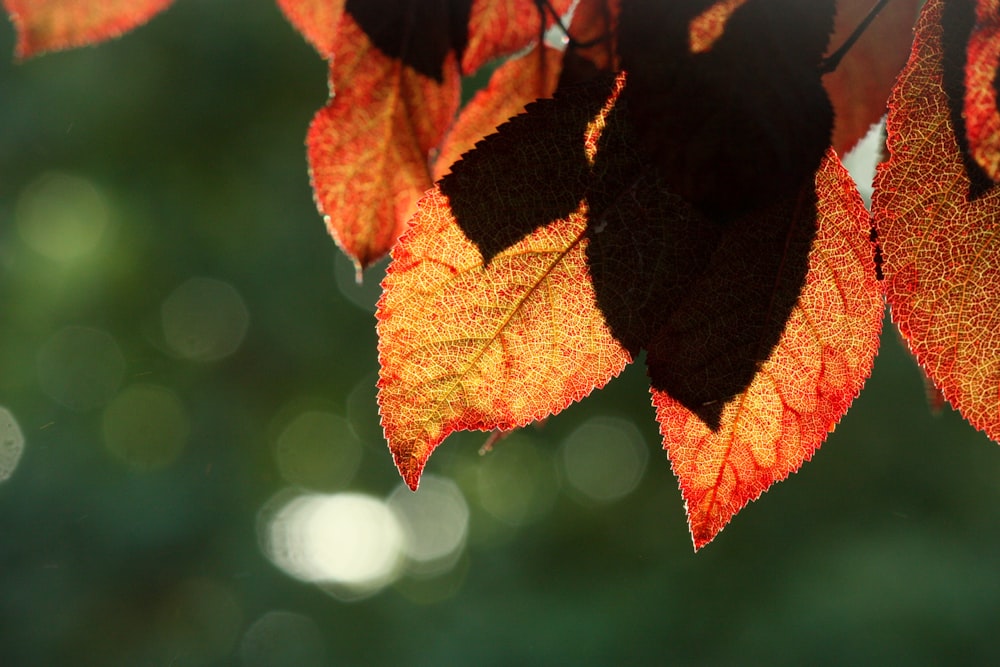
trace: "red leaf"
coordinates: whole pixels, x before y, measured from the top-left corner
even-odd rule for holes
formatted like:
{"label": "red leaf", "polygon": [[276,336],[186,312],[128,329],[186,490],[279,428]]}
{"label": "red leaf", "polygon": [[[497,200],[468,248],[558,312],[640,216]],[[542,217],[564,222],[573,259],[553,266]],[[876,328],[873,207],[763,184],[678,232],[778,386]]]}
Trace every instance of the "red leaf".
{"label": "red leaf", "polygon": [[[736,513],[775,482],[785,478],[811,456],[847,410],[868,377],[877,349],[883,309],[880,286],[876,280],[873,247],[869,238],[868,215],[849,175],[832,152],[828,152],[815,177],[817,229],[809,251],[805,282],[774,349],[760,365],[746,389],[723,405],[716,429],[705,423],[704,417],[664,391],[653,389],[653,400],[664,441],[685,500],[694,545],[697,550],[712,540]],[[752,259],[754,239],[777,221],[773,216],[784,210],[790,216],[786,227],[790,243],[800,227],[814,224],[793,200],[768,215],[753,215],[728,230],[715,255],[738,275],[742,264]],[[704,295],[692,297],[704,308],[694,315],[699,321],[687,323],[707,335],[728,317]],[[702,289],[711,290],[720,275],[714,270]]]}
{"label": "red leaf", "polygon": [[18,39],[15,54],[18,59],[28,58],[43,52],[66,49],[91,44],[118,36],[144,23],[171,4],[173,0],[4,0],[4,6],[11,17],[17,31]]}
{"label": "red leaf", "polygon": [[568,29],[570,39],[574,42],[567,45],[563,66],[561,85],[580,83],[588,81],[600,73],[609,73],[619,70],[617,51],[617,38],[618,18],[620,11],[620,0],[580,0],[574,10],[572,21]]}
{"label": "red leaf", "polygon": [[[536,0],[474,0],[468,24],[468,42],[461,59],[462,71],[469,75],[490,60],[515,53],[527,46],[533,41],[538,41],[543,31],[554,22],[551,15],[545,15],[543,24]],[[560,14],[564,14],[572,4],[572,0],[550,0],[549,5]]]}
{"label": "red leaf", "polygon": [[[913,27],[921,0],[892,0],[881,12],[847,53],[835,71],[823,77],[823,82],[829,94],[834,110],[833,148],[842,155],[849,151],[885,113],[887,99],[897,76],[906,61],[913,38]],[[839,48],[867,14],[874,4],[872,0],[839,0],[834,34],[830,41],[830,50]]]}
{"label": "red leaf", "polygon": [[443,81],[439,83],[378,50],[348,13],[343,14],[339,30],[337,53],[330,66],[332,96],[330,102],[315,115],[307,135],[308,154],[312,181],[318,207],[326,217],[327,226],[340,247],[355,261],[359,271],[386,254],[415,210],[416,201],[432,185],[428,163],[430,150],[439,144],[457,109],[460,83],[454,54],[449,54],[442,69]]}
{"label": "red leaf", "polygon": [[976,161],[994,181],[1000,181],[1000,114],[998,110],[996,80],[1000,58],[1000,0],[978,0],[976,25],[969,39],[965,78],[966,94],[964,102],[964,114],[970,151]]}
{"label": "red leaf", "polygon": [[[587,204],[571,193],[558,215],[546,191],[529,187],[504,191],[498,201],[469,190],[473,212],[460,207],[460,216],[502,236],[474,243],[453,210],[459,194],[449,197],[440,191],[446,186],[457,194],[483,172],[472,168],[467,182],[460,169],[422,200],[413,224],[395,248],[378,310],[380,375],[379,402],[385,434],[398,467],[406,482],[415,489],[428,456],[447,434],[455,430],[509,430],[562,410],[620,372],[630,357],[611,335],[596,304],[587,269]],[[603,104],[608,91],[587,90],[533,104],[526,115],[513,119],[463,160],[500,171],[527,184],[536,184],[539,174],[579,169],[576,150],[595,152],[611,102]],[[502,219],[525,233],[509,238],[509,230],[491,224]]]}
{"label": "red leaf", "polygon": [[508,119],[523,111],[525,106],[536,99],[551,96],[554,92],[561,72],[562,52],[540,44],[523,56],[510,59],[494,71],[486,88],[479,90],[465,107],[448,133],[435,161],[434,180],[439,179],[462,154],[472,149],[476,143]]}
{"label": "red leaf", "polygon": [[289,21],[325,59],[329,59],[333,56],[336,44],[337,31],[346,0],[277,0],[277,4]]}
{"label": "red leaf", "polygon": [[893,92],[887,122],[887,143],[890,159],[877,169],[873,210],[882,247],[887,295],[894,319],[915,356],[948,401],[972,423],[995,440],[1000,439],[1000,335],[1000,263],[1000,245],[995,228],[1000,205],[1000,191],[963,152],[962,114],[965,48],[975,20],[972,3],[928,1],[919,20],[913,52]]}

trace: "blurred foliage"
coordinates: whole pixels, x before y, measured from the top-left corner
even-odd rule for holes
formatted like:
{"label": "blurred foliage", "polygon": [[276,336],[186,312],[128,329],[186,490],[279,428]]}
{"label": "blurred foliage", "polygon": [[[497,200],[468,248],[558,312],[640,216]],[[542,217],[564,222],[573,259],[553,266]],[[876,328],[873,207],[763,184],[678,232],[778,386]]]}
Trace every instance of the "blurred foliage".
{"label": "blurred foliage", "polygon": [[[457,483],[470,507],[466,549],[446,572],[405,574],[383,591],[354,602],[283,573],[262,551],[261,513],[295,481],[320,492],[351,491],[387,498],[400,484],[379,432],[374,398],[376,269],[358,288],[313,207],[302,145],[307,123],[326,98],[326,67],[267,0],[249,3],[184,1],[133,34],[107,44],[12,64],[13,30],[0,33],[0,188],[0,400],[24,434],[23,455],[0,489],[0,665],[122,665],[769,664],[996,664],[1000,658],[994,630],[1000,622],[1000,451],[952,412],[931,416],[918,373],[890,329],[865,392],[812,462],[751,506],[697,557],[692,552],[677,487],[659,443],[640,363],[596,396],[477,455],[485,434],[461,434],[446,442],[427,471]],[[589,501],[566,484],[560,443],[595,415],[601,428],[619,418],[633,423],[650,454],[637,489],[612,503]],[[340,432],[360,453],[336,453],[328,471],[289,449],[290,434]],[[170,329],[175,310],[199,323],[194,331]],[[52,210],[91,211],[62,222]]]}

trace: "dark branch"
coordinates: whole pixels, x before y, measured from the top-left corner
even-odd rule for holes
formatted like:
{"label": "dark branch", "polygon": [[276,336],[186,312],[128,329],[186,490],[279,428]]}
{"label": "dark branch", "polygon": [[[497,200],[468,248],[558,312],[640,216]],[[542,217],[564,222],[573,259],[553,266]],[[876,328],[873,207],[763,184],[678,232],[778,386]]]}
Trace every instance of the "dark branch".
{"label": "dark branch", "polygon": [[833,72],[839,65],[842,59],[890,0],[879,0],[876,4],[840,47],[832,54],[823,60],[820,65],[820,74],[826,74]]}

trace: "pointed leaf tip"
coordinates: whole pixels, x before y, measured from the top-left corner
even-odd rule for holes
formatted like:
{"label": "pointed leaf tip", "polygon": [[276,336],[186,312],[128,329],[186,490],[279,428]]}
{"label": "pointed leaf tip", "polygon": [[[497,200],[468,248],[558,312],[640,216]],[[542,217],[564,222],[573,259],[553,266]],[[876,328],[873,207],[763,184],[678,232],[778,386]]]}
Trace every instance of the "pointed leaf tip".
{"label": "pointed leaf tip", "polygon": [[350,16],[344,13],[338,31],[338,56],[330,62],[331,98],[328,104],[317,112],[309,128],[306,140],[311,179],[316,202],[335,241],[362,270],[387,254],[415,211],[417,199],[432,185],[428,162],[429,151],[439,144],[457,109],[459,98],[459,74],[453,53],[445,62],[444,79],[440,84],[379,51]]}
{"label": "pointed leaf tip", "polygon": [[[718,428],[713,430],[700,416],[665,392],[653,389],[653,401],[664,442],[683,495],[695,551],[707,545],[743,507],[809,460],[849,407],[869,376],[878,345],[883,309],[881,285],[875,277],[874,254],[870,238],[869,217],[849,175],[832,151],[828,151],[816,176],[816,233],[808,254],[808,269],[802,290],[778,342],[745,391],[723,405]],[[791,217],[790,234],[804,221]],[[740,224],[751,225],[756,221],[749,218]]]}

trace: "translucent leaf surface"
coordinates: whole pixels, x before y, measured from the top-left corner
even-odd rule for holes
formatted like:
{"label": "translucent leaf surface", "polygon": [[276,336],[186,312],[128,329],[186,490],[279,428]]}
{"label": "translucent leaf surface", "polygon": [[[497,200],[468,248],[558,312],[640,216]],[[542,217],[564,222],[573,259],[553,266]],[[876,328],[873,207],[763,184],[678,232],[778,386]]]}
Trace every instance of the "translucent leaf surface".
{"label": "translucent leaf surface", "polygon": [[965,76],[966,89],[964,114],[970,151],[975,160],[994,181],[1000,181],[1000,116],[998,112],[996,79],[1000,56],[1000,2],[996,0],[978,0],[976,14],[976,25],[969,39]]}
{"label": "translucent leaf surface", "polygon": [[277,4],[290,22],[323,57],[328,59],[333,56],[336,43],[337,30],[344,8],[345,0],[277,0]]}
{"label": "translucent leaf surface", "polygon": [[416,200],[431,186],[428,152],[440,142],[458,106],[459,76],[453,53],[446,62],[441,84],[386,55],[374,46],[349,15],[344,13],[339,30],[337,53],[331,63],[330,75],[333,94],[329,103],[315,115],[307,136],[309,164],[317,203],[335,240],[361,270],[387,253],[415,209]]}
{"label": "translucent leaf surface", "polygon": [[43,52],[70,48],[94,43],[120,35],[144,23],[171,4],[173,0],[4,0],[4,6],[16,27],[18,38],[15,55],[19,58],[27,58]]}
{"label": "translucent leaf surface", "polygon": [[[697,412],[654,386],[653,400],[664,441],[685,500],[690,528],[696,550],[709,542],[738,511],[772,485],[798,469],[813,454],[846,411],[868,377],[876,354],[883,310],[881,290],[875,276],[874,253],[870,239],[867,213],[850,177],[832,152],[828,152],[815,178],[816,230],[808,255],[808,269],[803,286],[775,348],[761,364],[746,389],[724,404],[714,430]],[[793,205],[786,226],[789,242],[794,242],[797,227],[812,224],[809,213],[800,219]],[[717,253],[726,253],[723,242]]]}
{"label": "translucent leaf surface", "polygon": [[[379,400],[384,430],[396,463],[408,485],[415,488],[429,454],[453,430],[509,430],[559,411],[618,374],[630,358],[610,333],[595,300],[586,263],[588,208],[571,190],[560,215],[544,190],[504,191],[511,215],[523,217],[519,224],[484,196],[481,210],[454,206],[464,187],[475,187],[484,170],[472,168],[466,181],[460,168],[421,201],[413,224],[395,248],[377,313],[380,361]],[[479,149],[463,159],[497,161],[496,168],[528,183],[536,181],[530,170],[517,170],[517,161],[565,176],[580,165],[576,155],[595,150],[607,111],[602,94],[583,93],[583,103],[574,97],[536,102],[525,116],[513,119],[483,144],[495,150]],[[500,236],[489,242],[468,230],[477,224],[486,236],[494,229]],[[492,223],[505,219],[520,230],[513,234]],[[553,135],[537,132],[538,123],[551,127]],[[546,162],[535,160],[543,146],[549,156]]]}
{"label": "translucent leaf surface", "polygon": [[996,223],[1000,209],[1000,191],[963,150],[962,118],[965,47],[975,21],[974,4],[930,0],[923,9],[912,54],[891,97],[887,125],[889,160],[877,170],[873,210],[882,247],[887,297],[900,332],[927,373],[948,400],[976,427],[985,431],[992,439],[1000,439],[1000,314],[1000,237]]}

